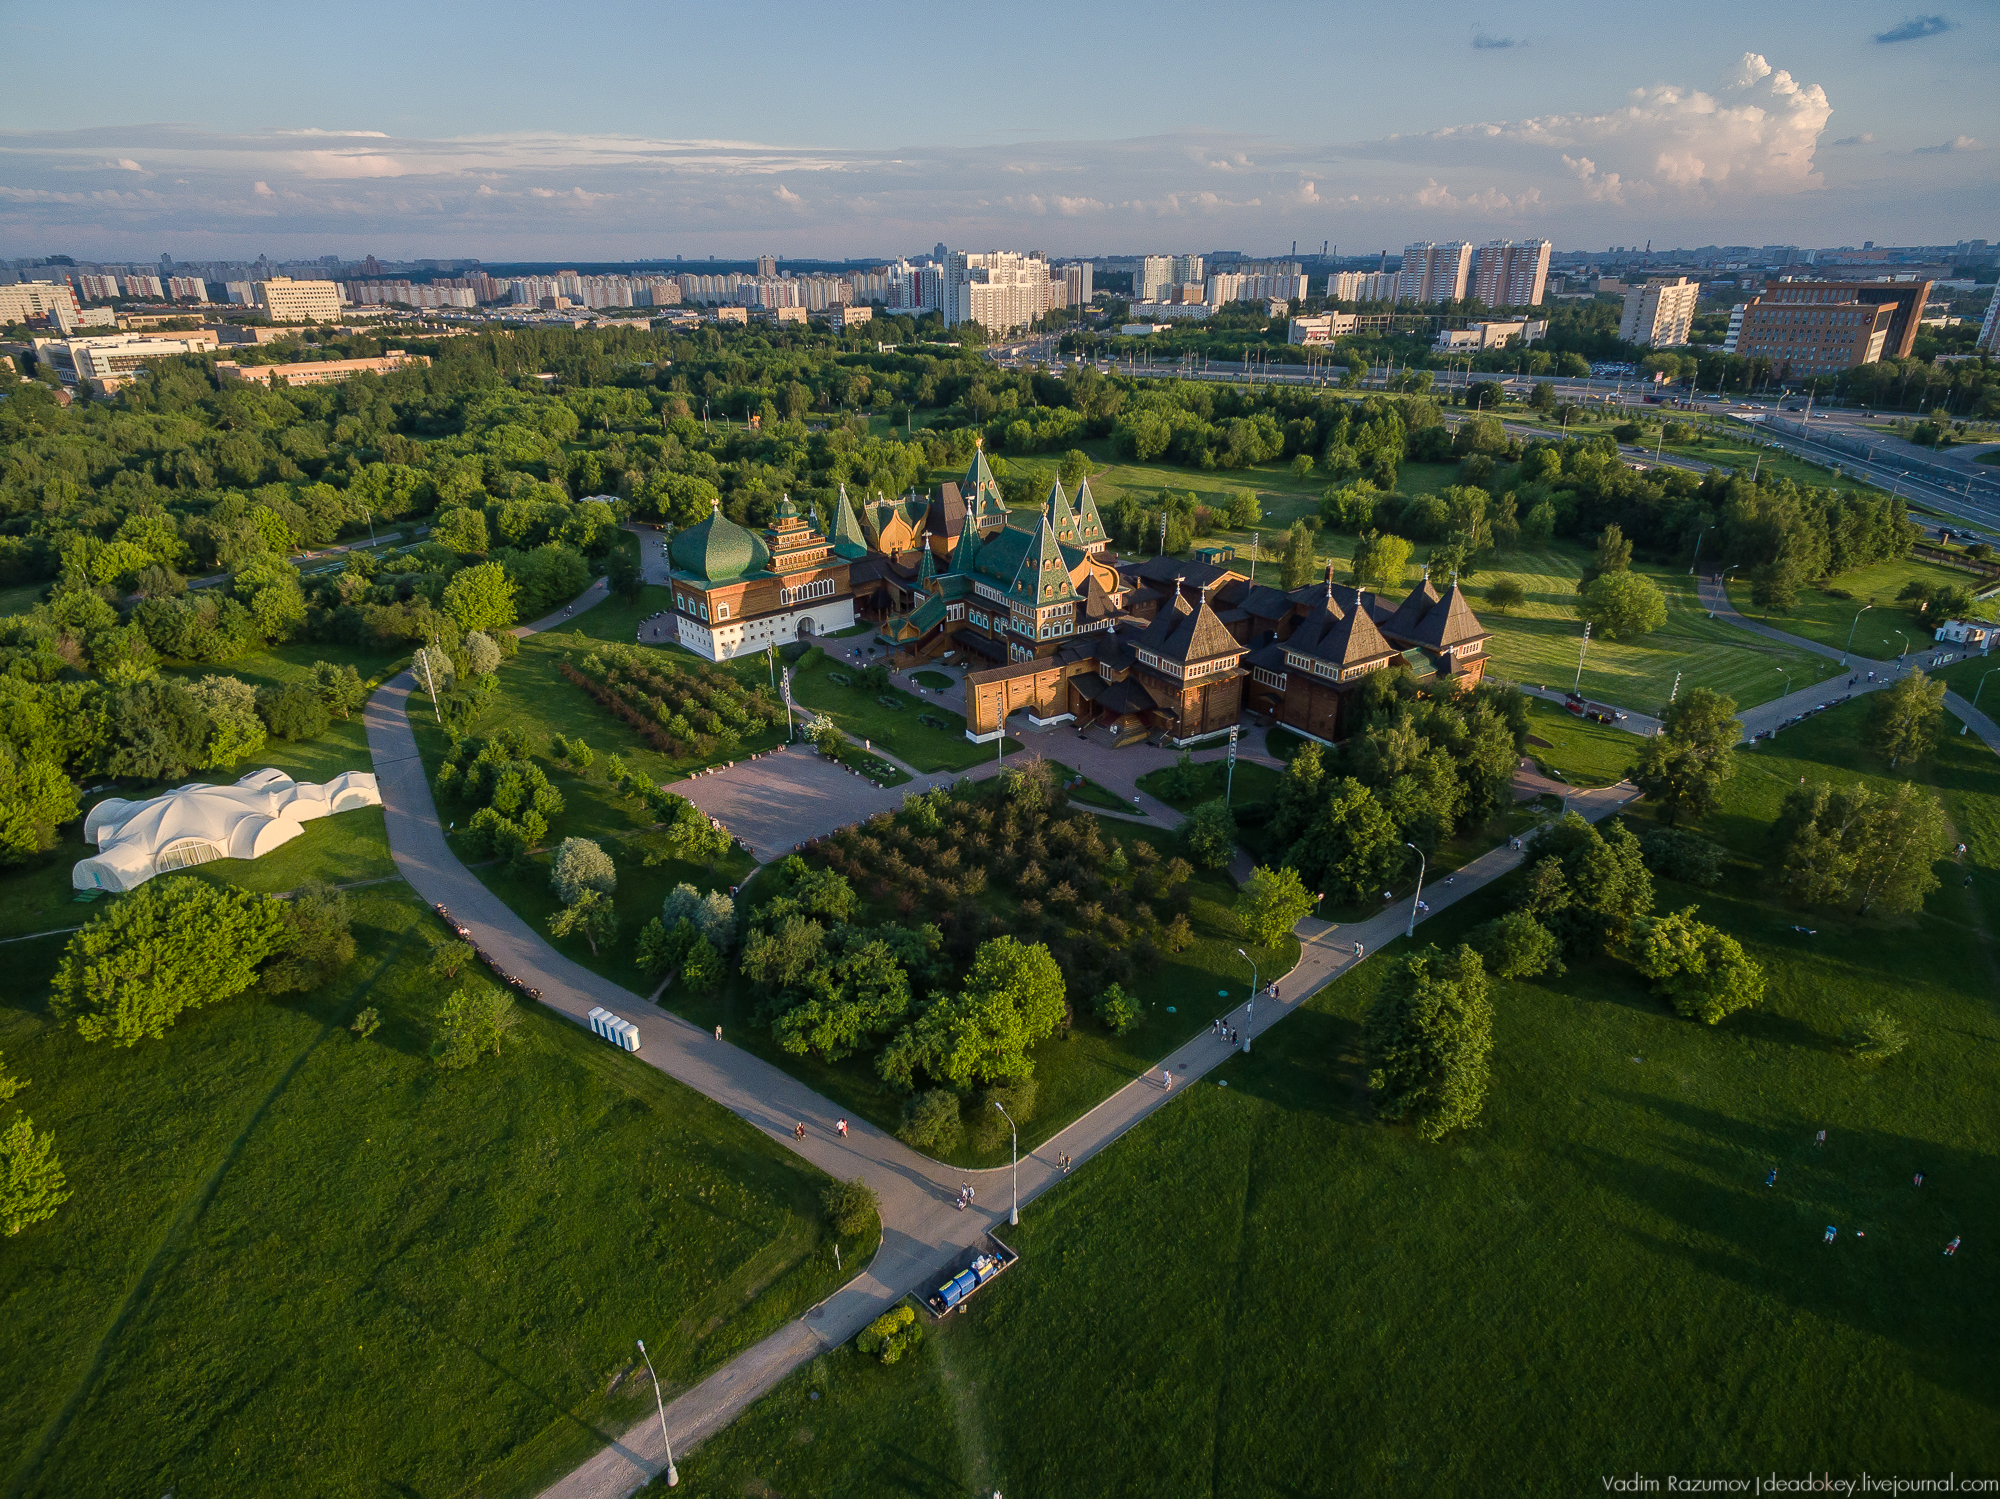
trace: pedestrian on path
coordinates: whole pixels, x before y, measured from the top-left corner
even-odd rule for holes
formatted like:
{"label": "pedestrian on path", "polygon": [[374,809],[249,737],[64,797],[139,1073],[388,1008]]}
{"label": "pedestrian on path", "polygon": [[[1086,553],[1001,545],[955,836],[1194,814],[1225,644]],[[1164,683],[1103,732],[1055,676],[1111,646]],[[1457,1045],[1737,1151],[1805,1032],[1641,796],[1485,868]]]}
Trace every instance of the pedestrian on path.
{"label": "pedestrian on path", "polygon": [[1767,1188],[1774,1187],[1778,1174],[1778,1169],[1774,1167],[1769,1172],[1765,1184]]}
{"label": "pedestrian on path", "polygon": [[1170,1091],[1172,1086],[1172,1074],[1169,1066],[1163,1065],[1161,1070],[1162,1074],[1163,1087],[1163,1091]]}
{"label": "pedestrian on path", "polygon": [[1815,1147],[1823,1147],[1826,1142],[1827,1132],[1824,1128],[1817,1132],[1815,1139]]}
{"label": "pedestrian on path", "polygon": [[848,1121],[844,1118],[837,1120],[836,1128],[839,1136],[844,1139],[848,1137]]}
{"label": "pedestrian on path", "polygon": [[722,1040],[722,1028],[719,1023],[714,1030],[714,1037],[718,1042]]}
{"label": "pedestrian on path", "polygon": [[1069,1174],[1072,1163],[1072,1157],[1066,1153],[1061,1153],[1060,1158],[1061,1172],[1065,1175]]}
{"label": "pedestrian on path", "polygon": [[796,1125],[795,1131],[795,1135],[798,1140],[803,1141],[806,1137],[807,1131],[805,1123],[802,1121]]}
{"label": "pedestrian on path", "polygon": [[961,1212],[965,1210],[967,1203],[966,1188],[962,1186],[955,1201],[955,1209]]}
{"label": "pedestrian on path", "polygon": [[1357,940],[1354,945],[1353,952],[1357,960],[1361,958],[1364,954],[1363,943]]}
{"label": "pedestrian on path", "polygon": [[1945,1247],[1942,1252],[1944,1256],[1954,1257],[1962,1241],[1962,1236],[1955,1236]]}
{"label": "pedestrian on path", "polygon": [[1913,1176],[1913,1186],[1919,1189],[1923,1186],[1925,1173],[1920,1169]]}
{"label": "pedestrian on path", "polygon": [[1833,1225],[1828,1225],[1825,1232],[1823,1243],[1827,1245],[1831,1245],[1837,1236],[1837,1227]]}

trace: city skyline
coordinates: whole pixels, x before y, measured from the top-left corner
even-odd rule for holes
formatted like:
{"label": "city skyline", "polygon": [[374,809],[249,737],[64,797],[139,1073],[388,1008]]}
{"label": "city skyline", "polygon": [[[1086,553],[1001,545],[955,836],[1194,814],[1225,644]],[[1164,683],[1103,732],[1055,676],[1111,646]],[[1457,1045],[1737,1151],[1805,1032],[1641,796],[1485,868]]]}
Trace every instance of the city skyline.
{"label": "city skyline", "polygon": [[[972,248],[1028,246],[1063,255],[1197,251],[1231,243],[1258,254],[1333,240],[1353,254],[1425,239],[1551,238],[1556,244],[1925,241],[1985,236],[2000,207],[2000,106],[1989,87],[2000,27],[1983,11],[1908,18],[1855,4],[1822,5],[1811,14],[1694,5],[1670,35],[1610,34],[1580,5],[1513,13],[1448,4],[1425,12],[1431,46],[1413,53],[1334,24],[1322,38],[1276,8],[1254,6],[1212,46],[1153,54],[1091,18],[1072,23],[1086,72],[954,17],[940,23],[943,50],[978,36],[980,109],[940,110],[935,89],[869,86],[871,68],[920,82],[918,66],[852,25],[824,35],[801,6],[774,6],[763,51],[705,39],[700,62],[648,80],[596,50],[531,53],[453,32],[454,17],[394,13],[402,43],[388,54],[355,50],[388,10],[364,5],[331,32],[308,15],[274,17],[287,67],[209,90],[187,87],[210,63],[203,38],[139,7],[110,6],[110,29],[150,61],[93,100],[88,124],[54,78],[32,73],[0,114],[0,256],[58,253],[104,258],[341,255],[618,258],[878,255],[940,240]],[[565,20],[565,30],[616,38],[643,14],[600,2]],[[1289,55],[1322,47],[1335,62],[1305,90],[1269,86]],[[16,16],[0,32],[30,50],[47,23]],[[488,31],[520,37],[525,7],[497,6]],[[1161,7],[1166,32],[1186,6]]]}

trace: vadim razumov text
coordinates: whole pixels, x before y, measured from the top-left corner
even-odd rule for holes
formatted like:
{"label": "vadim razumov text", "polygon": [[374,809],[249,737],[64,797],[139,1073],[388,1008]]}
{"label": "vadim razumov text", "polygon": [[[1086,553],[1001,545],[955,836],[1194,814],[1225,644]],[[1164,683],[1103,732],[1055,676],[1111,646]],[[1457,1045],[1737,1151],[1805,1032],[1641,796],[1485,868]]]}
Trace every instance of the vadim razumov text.
{"label": "vadim razumov text", "polygon": [[2000,1493],[2000,1479],[1949,1474],[1939,1477],[1909,1478],[1893,1475],[1834,1476],[1829,1473],[1789,1476],[1773,1473],[1762,1476],[1732,1477],[1651,1477],[1636,1473],[1629,1476],[1607,1476],[1601,1480],[1606,1492],[1621,1494],[1837,1495],[1841,1496]]}

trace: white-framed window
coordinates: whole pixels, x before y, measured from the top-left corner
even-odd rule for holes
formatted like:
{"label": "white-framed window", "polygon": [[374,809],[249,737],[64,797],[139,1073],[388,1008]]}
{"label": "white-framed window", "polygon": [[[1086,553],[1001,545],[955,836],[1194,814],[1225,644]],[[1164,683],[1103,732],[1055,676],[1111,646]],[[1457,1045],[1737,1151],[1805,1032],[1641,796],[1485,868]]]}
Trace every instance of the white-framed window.
{"label": "white-framed window", "polygon": [[835,591],[834,579],[820,578],[803,583],[793,587],[781,588],[780,595],[781,606],[788,606],[793,603],[832,596]]}
{"label": "white-framed window", "polygon": [[1463,657],[1475,656],[1483,653],[1483,641],[1474,641],[1455,648],[1454,654]]}
{"label": "white-framed window", "polygon": [[963,620],[966,614],[966,607],[961,603],[947,604],[946,616],[947,622],[957,622]]}
{"label": "white-framed window", "polygon": [[1273,672],[1265,668],[1256,667],[1252,669],[1253,678],[1262,684],[1283,692],[1286,686],[1286,677],[1282,674]]}
{"label": "white-framed window", "polygon": [[727,604],[718,602],[716,606],[716,613],[715,617],[719,620],[728,619],[731,610]]}
{"label": "white-framed window", "polygon": [[699,608],[700,619],[709,620],[709,611],[707,602],[705,600],[700,603]]}

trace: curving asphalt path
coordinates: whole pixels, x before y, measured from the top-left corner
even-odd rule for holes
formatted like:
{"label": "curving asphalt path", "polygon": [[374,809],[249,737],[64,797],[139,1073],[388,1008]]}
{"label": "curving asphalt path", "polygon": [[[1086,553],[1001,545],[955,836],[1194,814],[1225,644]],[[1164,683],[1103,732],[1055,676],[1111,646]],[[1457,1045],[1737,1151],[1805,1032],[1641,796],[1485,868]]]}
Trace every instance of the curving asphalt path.
{"label": "curving asphalt path", "polygon": [[[393,857],[401,875],[427,901],[443,905],[506,970],[542,993],[542,1003],[583,1025],[592,1006],[610,1008],[639,1026],[645,1043],[637,1057],[732,1111],[830,1176],[866,1181],[880,1201],[883,1242],[870,1266],[832,1296],[683,1392],[665,1410],[678,1458],[723,1426],[798,1365],[845,1340],[903,1296],[930,1282],[1004,1224],[1009,1168],[968,1173],[930,1160],[865,1121],[850,1119],[847,1138],[834,1131],[842,1109],[773,1066],[600,977],[559,953],[457,860],[441,828],[408,716],[415,683],[407,671],[375,692],[363,714]],[[1019,1199],[1024,1205],[1061,1180],[1057,1156],[1066,1153],[1078,1167],[1226,1060],[1234,1051],[1206,1033],[1189,1041],[1019,1162]],[[1251,1042],[1356,962],[1355,942],[1373,952],[1403,933],[1411,908],[1400,901],[1366,921],[1341,926],[1312,919],[1300,922],[1301,962],[1274,982],[1282,1000],[1265,994],[1228,1012],[1224,1019]],[[544,1492],[548,1499],[623,1499],[665,1468],[660,1422],[648,1417]],[[1518,867],[1525,853],[1497,848],[1424,892],[1429,906],[1440,910]],[[1623,785],[1569,796],[1569,806],[1593,821],[1614,812],[1637,794]],[[560,626],[607,595],[601,580],[568,608],[518,632],[526,634]],[[1089,771],[1118,780],[1133,751],[1099,750]],[[971,1181],[978,1191],[978,1203],[964,1212],[955,1207],[959,1185]]]}

